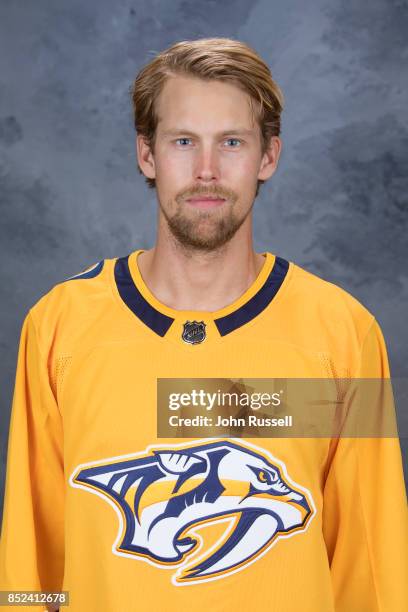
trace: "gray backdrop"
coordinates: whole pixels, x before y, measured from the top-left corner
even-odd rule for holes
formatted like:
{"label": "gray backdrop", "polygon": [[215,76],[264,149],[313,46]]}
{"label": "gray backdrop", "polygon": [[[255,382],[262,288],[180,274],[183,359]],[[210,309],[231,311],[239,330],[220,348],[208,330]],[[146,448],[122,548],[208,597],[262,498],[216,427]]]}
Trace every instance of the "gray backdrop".
{"label": "gray backdrop", "polygon": [[[155,237],[156,199],[136,169],[129,87],[138,70],[158,51],[179,40],[211,36],[230,36],[250,43],[266,60],[285,95],[286,106],[283,117],[283,153],[277,174],[262,187],[255,205],[255,248],[276,253],[347,289],[376,315],[385,335],[393,376],[406,376],[408,355],[406,322],[408,283],[407,74],[408,5],[404,0],[324,0],[279,2],[272,0],[115,0],[59,0],[0,0],[0,133],[1,363],[0,373],[1,495],[2,500],[9,417],[20,329],[27,309],[57,282],[106,257],[122,256],[137,248],[151,248]],[[400,441],[406,457],[407,439]]]}

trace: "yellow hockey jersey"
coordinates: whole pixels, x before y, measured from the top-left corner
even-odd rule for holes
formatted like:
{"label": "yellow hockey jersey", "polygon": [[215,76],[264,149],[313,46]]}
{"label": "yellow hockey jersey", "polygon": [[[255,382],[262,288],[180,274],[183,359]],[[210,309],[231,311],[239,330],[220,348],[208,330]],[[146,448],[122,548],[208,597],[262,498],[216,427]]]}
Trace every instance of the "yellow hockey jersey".
{"label": "yellow hockey jersey", "polygon": [[242,610],[292,612],[407,612],[408,608],[407,509],[399,438],[175,438],[157,436],[157,380],[163,378],[390,378],[384,339],[375,317],[346,291],[267,251],[264,264],[253,284],[233,303],[217,311],[177,311],[159,302],[147,287],[137,266],[138,249],[128,256],[103,260],[55,286],[30,309],[22,327],[9,434],[4,509],[0,547],[0,590],[68,591],[71,612],[181,612],[234,612]]}

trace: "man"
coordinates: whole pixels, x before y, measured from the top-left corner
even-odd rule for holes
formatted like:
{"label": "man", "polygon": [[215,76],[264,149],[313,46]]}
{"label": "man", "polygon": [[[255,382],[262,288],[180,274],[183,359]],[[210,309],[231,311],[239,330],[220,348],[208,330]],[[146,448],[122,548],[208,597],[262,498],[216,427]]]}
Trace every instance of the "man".
{"label": "man", "polygon": [[162,384],[190,380],[220,384],[238,379],[387,379],[390,375],[383,335],[373,315],[346,292],[271,252],[255,253],[252,240],[252,208],[260,185],[275,173],[281,149],[280,120],[283,98],[265,63],[248,46],[228,38],[179,42],[156,57],[138,74],[133,91],[139,168],[159,198],[157,240],[153,249],[132,251],[129,256],[104,260],[56,286],[31,308],[23,324],[10,429],[5,500],[0,557],[0,588],[9,590],[68,591],[72,611],[161,610],[239,610],[401,612],[407,610],[407,513],[398,437],[257,437],[253,430],[245,438],[217,435],[164,436],[157,430],[163,417]]}

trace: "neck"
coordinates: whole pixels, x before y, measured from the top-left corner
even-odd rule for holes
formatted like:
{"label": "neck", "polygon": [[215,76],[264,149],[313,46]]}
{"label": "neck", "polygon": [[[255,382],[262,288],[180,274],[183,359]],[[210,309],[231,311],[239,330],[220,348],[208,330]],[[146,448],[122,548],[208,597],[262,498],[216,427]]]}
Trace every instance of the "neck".
{"label": "neck", "polygon": [[137,261],[139,269],[144,281],[153,295],[162,303],[176,310],[194,310],[213,311],[221,309],[230,304],[241,296],[256,279],[265,262],[265,257],[253,250],[252,236],[248,231],[243,237],[242,225],[232,239],[220,249],[209,252],[185,249],[182,245],[159,234],[155,247],[140,254]]}

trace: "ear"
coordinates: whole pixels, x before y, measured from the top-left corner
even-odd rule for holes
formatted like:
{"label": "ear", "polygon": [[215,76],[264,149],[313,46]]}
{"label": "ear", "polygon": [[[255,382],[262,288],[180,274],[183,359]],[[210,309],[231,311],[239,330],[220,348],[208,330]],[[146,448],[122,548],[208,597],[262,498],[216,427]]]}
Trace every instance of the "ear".
{"label": "ear", "polygon": [[145,136],[138,134],[136,140],[137,160],[140,168],[145,176],[152,179],[156,178],[154,158],[149,145],[146,140]]}
{"label": "ear", "polygon": [[277,168],[278,163],[282,147],[282,142],[280,138],[276,136],[272,136],[270,140],[269,146],[267,150],[264,154],[262,158],[260,169],[257,179],[261,180],[267,180],[273,175]]}

